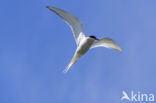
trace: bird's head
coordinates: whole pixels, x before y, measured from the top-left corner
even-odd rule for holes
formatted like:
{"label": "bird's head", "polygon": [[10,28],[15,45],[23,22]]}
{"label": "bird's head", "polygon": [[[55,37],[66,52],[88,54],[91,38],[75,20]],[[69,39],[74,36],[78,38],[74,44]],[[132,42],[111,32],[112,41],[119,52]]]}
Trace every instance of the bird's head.
{"label": "bird's head", "polygon": [[99,40],[99,39],[92,35],[90,36],[89,37],[95,40]]}

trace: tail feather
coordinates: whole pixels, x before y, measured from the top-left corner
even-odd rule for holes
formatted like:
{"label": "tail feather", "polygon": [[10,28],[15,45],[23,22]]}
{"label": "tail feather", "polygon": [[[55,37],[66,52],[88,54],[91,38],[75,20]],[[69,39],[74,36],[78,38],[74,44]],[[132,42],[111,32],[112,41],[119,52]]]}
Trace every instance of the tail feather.
{"label": "tail feather", "polygon": [[70,68],[70,67],[75,63],[71,62],[70,63],[63,72],[63,73],[67,73]]}
{"label": "tail feather", "polygon": [[63,73],[67,73],[70,68],[81,56],[82,55],[76,54],[74,56],[66,68],[63,72]]}

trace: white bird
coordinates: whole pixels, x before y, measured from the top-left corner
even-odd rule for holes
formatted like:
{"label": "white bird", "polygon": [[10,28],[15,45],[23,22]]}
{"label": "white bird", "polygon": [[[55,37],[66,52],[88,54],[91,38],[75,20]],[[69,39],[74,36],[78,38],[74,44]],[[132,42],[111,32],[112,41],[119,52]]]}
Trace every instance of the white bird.
{"label": "white bird", "polygon": [[102,39],[98,39],[94,36],[92,36],[86,37],[84,34],[82,24],[80,20],[75,16],[66,11],[62,10],[62,9],[50,6],[46,6],[47,8],[55,13],[65,21],[70,27],[71,28],[74,35],[75,41],[76,39],[77,48],[73,57],[71,61],[68,65],[64,71],[66,73],[75,62],[91,48],[100,47],[100,46],[113,49],[118,51],[121,52],[121,49],[119,45],[114,41],[110,38],[106,37],[100,38]]}

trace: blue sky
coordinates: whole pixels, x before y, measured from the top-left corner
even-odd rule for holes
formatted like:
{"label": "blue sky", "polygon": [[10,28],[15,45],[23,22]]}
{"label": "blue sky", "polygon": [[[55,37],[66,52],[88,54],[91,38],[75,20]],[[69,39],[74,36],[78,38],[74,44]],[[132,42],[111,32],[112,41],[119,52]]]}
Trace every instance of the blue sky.
{"label": "blue sky", "polygon": [[[156,42],[155,38],[156,38],[156,0],[77,0],[11,0],[3,0],[0,4],[0,14],[1,12],[0,21],[0,103],[124,103],[120,100],[123,90],[128,93],[132,91],[144,93],[152,93],[156,95],[156,84],[155,80],[156,76],[156,50],[155,46]],[[73,65],[71,69],[67,74],[63,74],[62,72],[68,64],[74,53],[76,46],[72,33],[68,25],[63,22],[60,18],[46,8],[44,7],[47,5],[52,5],[63,9],[77,16],[82,21],[84,29],[85,35],[94,35],[100,38],[104,36],[113,38],[122,48],[123,52],[121,53],[105,48],[97,48],[89,51]]]}

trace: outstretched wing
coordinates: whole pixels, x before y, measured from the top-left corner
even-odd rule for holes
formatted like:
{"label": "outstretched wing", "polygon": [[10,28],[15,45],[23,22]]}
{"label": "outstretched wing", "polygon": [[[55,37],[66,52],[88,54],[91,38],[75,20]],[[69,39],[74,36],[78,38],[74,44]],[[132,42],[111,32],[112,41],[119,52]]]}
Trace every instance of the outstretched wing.
{"label": "outstretched wing", "polygon": [[91,48],[100,47],[102,47],[100,46],[104,47],[116,50],[120,52],[122,51],[119,45],[114,41],[110,38],[106,37],[103,38],[98,40],[96,40],[91,46]]}
{"label": "outstretched wing", "polygon": [[69,13],[68,12],[61,9],[55,7],[47,6],[47,8],[55,13],[65,21],[70,27],[71,28],[75,38],[77,46],[78,44],[79,46],[79,44],[82,39],[82,38],[86,37],[85,36],[83,32],[83,27],[81,21],[75,16]]}

